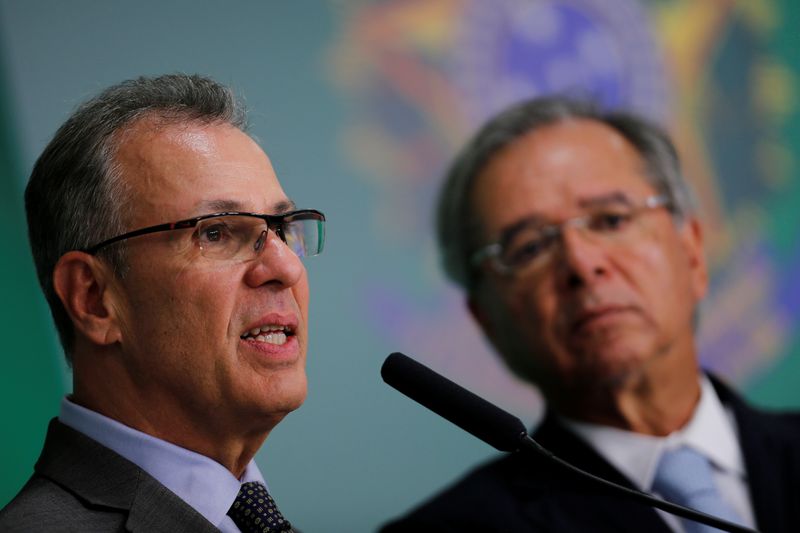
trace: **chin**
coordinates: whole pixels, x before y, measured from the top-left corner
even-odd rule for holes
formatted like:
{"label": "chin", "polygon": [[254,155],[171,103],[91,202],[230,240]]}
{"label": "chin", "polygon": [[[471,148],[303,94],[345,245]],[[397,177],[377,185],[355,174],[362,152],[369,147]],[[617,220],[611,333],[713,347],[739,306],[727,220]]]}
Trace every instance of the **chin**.
{"label": "chin", "polygon": [[299,408],[305,401],[307,394],[307,380],[304,372],[300,372],[299,375],[287,376],[280,380],[276,383],[272,383],[264,403],[268,405],[270,411],[275,412],[282,412],[286,414]]}
{"label": "chin", "polygon": [[600,358],[590,365],[582,372],[584,381],[598,385],[604,388],[608,387],[615,388],[623,388],[635,383],[643,376],[645,368],[645,361],[639,356],[632,354],[621,355],[617,353],[610,356]]}
{"label": "chin", "polygon": [[307,392],[307,380],[303,367],[294,367],[270,372],[255,376],[251,374],[248,379],[241,380],[233,387],[236,391],[232,401],[242,410],[254,417],[279,418],[300,407],[306,398]]}

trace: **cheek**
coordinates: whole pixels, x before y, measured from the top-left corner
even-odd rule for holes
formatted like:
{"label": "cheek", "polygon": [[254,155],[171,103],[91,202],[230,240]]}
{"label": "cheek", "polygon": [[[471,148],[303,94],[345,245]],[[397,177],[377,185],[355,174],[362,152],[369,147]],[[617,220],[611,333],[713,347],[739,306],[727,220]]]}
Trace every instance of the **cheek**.
{"label": "cheek", "polygon": [[527,339],[528,343],[538,344],[550,338],[558,324],[558,302],[554,292],[542,284],[534,286],[527,286],[521,285],[509,287],[505,301],[499,304],[505,308],[504,318],[507,328],[512,328],[516,335]]}
{"label": "cheek", "polygon": [[198,338],[219,337],[226,335],[231,325],[231,319],[236,300],[237,288],[237,278],[228,271],[224,272],[218,269],[196,270],[185,270],[177,274],[165,290],[170,292],[171,304],[193,330],[193,335]]}
{"label": "cheek", "polygon": [[[136,314],[135,319],[139,324],[132,324],[143,336],[154,335],[154,340],[160,338],[170,344],[169,348],[183,351],[207,350],[210,346],[223,344],[227,335],[234,298],[236,293],[231,272],[220,272],[218,268],[202,269],[195,261],[193,265],[187,262],[177,266],[167,267],[137,280],[136,286],[141,288],[132,293],[132,310],[141,309],[147,311]],[[141,327],[146,327],[148,331],[143,332]]]}
{"label": "cheek", "polygon": [[682,296],[689,287],[689,269],[688,259],[676,240],[660,237],[661,241],[654,241],[653,244],[643,249],[640,255],[642,267],[639,273],[641,278],[647,281],[647,283],[668,294]]}
{"label": "cheek", "polygon": [[554,286],[554,281],[549,279],[545,279],[535,284],[521,285],[511,289],[511,306],[515,312],[524,313],[529,319],[541,324],[548,324],[553,322],[556,317],[559,299]]}
{"label": "cheek", "polygon": [[692,281],[687,257],[677,245],[669,246],[669,240],[660,237],[665,245],[653,245],[641,248],[636,255],[628,257],[620,268],[626,275],[628,281],[641,305],[650,317],[658,323],[683,322],[690,316],[697,298]]}
{"label": "cheek", "polygon": [[634,303],[645,306],[652,305],[656,299],[662,300],[667,296],[666,292],[672,282],[663,275],[666,266],[667,260],[659,246],[646,246],[639,249],[618,254],[617,269],[622,275],[624,282],[619,289],[633,294],[620,294],[620,296],[634,299]]}

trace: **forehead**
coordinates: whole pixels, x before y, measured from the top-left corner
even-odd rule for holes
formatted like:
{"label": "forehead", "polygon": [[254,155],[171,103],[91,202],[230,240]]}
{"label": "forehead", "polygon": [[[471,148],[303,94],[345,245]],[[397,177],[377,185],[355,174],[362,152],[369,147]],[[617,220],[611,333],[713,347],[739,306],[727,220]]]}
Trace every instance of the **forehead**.
{"label": "forehead", "polygon": [[225,205],[239,210],[272,213],[288,200],[265,153],[248,135],[231,125],[218,123],[206,124],[194,122],[166,123],[154,118],[147,118],[139,121],[120,135],[114,159],[131,194],[131,215],[135,223],[150,224],[199,215],[217,210],[215,206]]}
{"label": "forehead", "polygon": [[645,179],[645,163],[633,145],[613,128],[597,121],[586,119],[571,119],[540,128],[521,137],[502,149],[491,158],[476,178],[471,194],[473,211],[484,228],[490,231],[499,229],[525,217],[540,216],[553,219],[573,213],[590,199],[620,193],[633,198],[641,198],[656,191]]}

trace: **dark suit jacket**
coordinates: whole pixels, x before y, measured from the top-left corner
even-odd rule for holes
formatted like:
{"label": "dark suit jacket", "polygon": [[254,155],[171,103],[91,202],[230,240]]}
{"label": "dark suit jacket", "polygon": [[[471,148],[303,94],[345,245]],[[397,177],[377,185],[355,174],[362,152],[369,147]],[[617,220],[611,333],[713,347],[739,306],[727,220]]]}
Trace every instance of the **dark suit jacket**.
{"label": "dark suit jacket", "polygon": [[[556,532],[588,531],[593,532],[670,533],[670,529],[654,510],[642,504],[616,496],[580,479],[542,457],[515,454],[504,456],[479,467],[454,485],[403,518],[384,527],[383,533],[438,531],[525,532],[529,531]],[[765,533],[800,532],[800,414],[777,414],[758,411],[749,407],[730,390],[714,380],[714,384],[722,402],[733,410],[738,426],[740,443],[744,455],[751,497],[758,529]],[[534,435],[535,440],[561,458],[584,470],[633,489],[631,481],[601,457],[585,442],[558,422],[549,412]]]}
{"label": "dark suit jacket", "polygon": [[34,474],[21,491],[0,513],[0,532],[31,532],[35,531],[62,532],[218,532],[217,528],[182,500],[137,466],[106,447],[54,419],[50,423],[43,451],[34,468]]}

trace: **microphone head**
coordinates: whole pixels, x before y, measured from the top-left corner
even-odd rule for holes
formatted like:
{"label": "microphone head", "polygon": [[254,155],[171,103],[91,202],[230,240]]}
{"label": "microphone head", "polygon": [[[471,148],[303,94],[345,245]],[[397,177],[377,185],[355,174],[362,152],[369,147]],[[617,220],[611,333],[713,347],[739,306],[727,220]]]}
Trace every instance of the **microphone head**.
{"label": "microphone head", "polygon": [[381,368],[381,376],[387,384],[468,432],[499,450],[510,452],[519,450],[527,433],[522,422],[512,415],[405,355],[396,352],[387,357]]}

